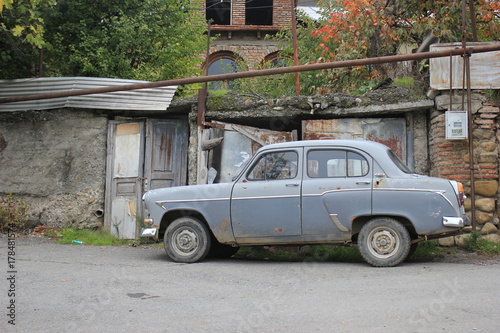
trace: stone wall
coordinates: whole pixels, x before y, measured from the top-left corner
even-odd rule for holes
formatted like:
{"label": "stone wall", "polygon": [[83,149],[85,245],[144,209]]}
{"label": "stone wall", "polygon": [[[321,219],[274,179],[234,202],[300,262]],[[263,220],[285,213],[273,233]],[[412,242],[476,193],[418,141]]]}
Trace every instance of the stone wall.
{"label": "stone wall", "polygon": [[0,113],[0,198],[4,198],[10,193],[16,198],[22,198],[28,208],[29,222],[32,226],[40,224],[61,226],[76,225],[82,227],[94,227],[102,225],[102,212],[104,207],[105,176],[107,128],[107,118],[95,114],[91,111],[66,109],[62,110],[13,112]]}
{"label": "stone wall", "polygon": [[[486,225],[488,229],[493,225],[498,225],[498,213],[497,209],[499,201],[498,186],[499,173],[498,150],[498,115],[500,111],[499,107],[489,102],[483,94],[473,93],[472,98],[473,130],[474,163],[475,193],[475,213],[478,230]],[[450,98],[449,94],[440,95],[435,99],[436,109],[431,113],[429,137],[431,168],[431,175],[456,180],[462,182],[465,186],[466,193],[469,197],[466,201],[466,209],[470,214],[471,206],[470,191],[471,187],[470,178],[470,167],[469,140],[445,140],[445,111],[450,110],[465,110],[467,106],[465,98],[465,108],[462,105],[462,95],[455,92],[450,106]]]}

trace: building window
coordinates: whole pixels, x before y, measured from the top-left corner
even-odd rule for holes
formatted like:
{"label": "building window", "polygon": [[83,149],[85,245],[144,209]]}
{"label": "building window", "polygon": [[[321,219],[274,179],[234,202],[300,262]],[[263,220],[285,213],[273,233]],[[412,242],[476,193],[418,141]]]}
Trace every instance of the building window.
{"label": "building window", "polygon": [[206,17],[207,21],[211,22],[211,24],[220,25],[231,25],[231,0],[206,0]]}
{"label": "building window", "polygon": [[274,52],[269,54],[264,58],[264,60],[262,66],[264,68],[271,68],[286,67],[293,64],[290,63],[290,59],[283,57],[279,56],[279,52]]}
{"label": "building window", "polygon": [[245,4],[246,14],[246,25],[273,25],[273,0],[247,0]]}
{"label": "building window", "polygon": [[[239,71],[239,67],[237,63],[236,58],[229,52],[221,52],[218,54],[214,54],[210,57],[209,64],[207,72],[208,75],[216,75],[221,74],[234,73]],[[209,82],[208,89],[213,90],[225,89],[232,88],[234,84],[233,82],[219,81]]]}

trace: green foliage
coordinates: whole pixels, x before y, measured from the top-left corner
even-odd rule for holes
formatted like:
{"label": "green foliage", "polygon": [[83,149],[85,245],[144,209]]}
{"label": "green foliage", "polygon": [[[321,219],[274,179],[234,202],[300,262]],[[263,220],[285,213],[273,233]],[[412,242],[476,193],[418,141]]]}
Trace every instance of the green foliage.
{"label": "green foliage", "polygon": [[92,0],[0,0],[0,48],[0,79],[10,79],[36,76],[37,72],[35,68],[39,61],[39,50],[44,48],[44,76],[83,76],[119,78],[156,81],[198,75],[201,71],[202,55],[206,45],[206,24],[203,11],[199,10],[204,2],[200,0],[180,0],[176,1],[146,0],[139,3],[129,0],[118,1]]}
{"label": "green foliage", "polygon": [[[262,76],[235,80],[233,86],[238,93],[245,95],[262,99],[273,99],[291,95],[295,93],[294,80],[294,74],[286,74],[282,75]],[[279,58],[280,62],[280,66],[289,66],[293,65],[293,61],[286,57],[284,58]],[[265,63],[257,68],[257,70],[274,68],[271,63]]]}
{"label": "green foliage", "polygon": [[500,254],[500,243],[496,243],[483,238],[481,238],[481,234],[477,231],[473,231],[469,237],[465,238],[465,245],[466,249],[472,252],[477,252],[483,254],[492,255],[496,255]]}
{"label": "green foliage", "polygon": [[[394,55],[402,47],[412,45],[421,45],[429,34],[438,38],[442,43],[462,41],[461,1],[437,0],[420,1],[408,0],[335,0],[319,2],[324,16],[315,22],[299,13],[298,42],[298,51],[301,64],[321,63]],[[382,65],[372,65],[300,73],[301,91],[303,95],[322,94],[330,92],[361,93],[366,91],[378,81],[399,76],[392,66]],[[500,2],[493,0],[477,0],[475,5],[477,28],[479,41],[499,40],[500,36]],[[289,31],[282,31],[276,38],[283,43],[285,55],[292,56],[292,39]],[[420,68],[408,73],[419,78],[422,72],[427,70],[425,61]],[[471,42],[472,30],[469,20],[466,29],[466,39]]]}
{"label": "green foliage", "polygon": [[201,1],[181,0],[177,1],[145,0],[140,3],[130,0],[115,1],[101,0],[74,0],[58,2],[46,15],[47,38],[54,46],[54,50],[46,55],[46,67],[51,76],[91,76],[157,81],[196,75],[200,73],[202,60],[198,55],[203,53],[206,43],[206,38],[203,34],[206,28],[203,12],[192,9],[200,7]]}
{"label": "green foliage", "polygon": [[439,257],[444,255],[446,250],[445,248],[439,246],[439,245],[437,240],[427,240],[429,241],[425,241],[418,243],[418,244],[417,250],[415,252],[412,256],[412,258],[419,258],[421,259],[426,258]]}
{"label": "green foliage", "polygon": [[0,201],[0,232],[14,231],[18,231],[22,229],[27,220],[27,207],[22,199],[14,199],[13,195],[10,194],[6,197]]}
{"label": "green foliage", "polygon": [[100,246],[105,245],[125,245],[131,242],[127,240],[118,239],[108,231],[104,230],[81,229],[73,228],[67,228],[61,230],[58,235],[59,239],[56,241],[61,244],[81,244],[73,242],[75,241],[80,242],[84,245],[96,245]]}
{"label": "green foliage", "polygon": [[415,79],[412,77],[406,77],[402,78],[395,79],[393,85],[397,87],[404,87],[409,89],[412,88],[415,84]]}
{"label": "green foliage", "polygon": [[29,77],[35,74],[33,70],[38,62],[39,52],[40,48],[49,48],[50,46],[44,39],[45,28],[42,16],[42,11],[54,4],[56,0],[0,0],[0,79],[10,79],[22,77]]}

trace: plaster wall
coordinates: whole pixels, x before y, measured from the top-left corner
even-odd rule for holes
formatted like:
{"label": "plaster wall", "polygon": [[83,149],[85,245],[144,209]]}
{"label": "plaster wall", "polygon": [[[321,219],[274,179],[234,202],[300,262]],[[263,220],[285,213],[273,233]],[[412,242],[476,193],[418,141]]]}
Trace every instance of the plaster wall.
{"label": "plaster wall", "polygon": [[14,112],[0,113],[0,200],[4,200],[9,193],[15,198],[22,198],[28,209],[30,225],[44,224],[61,226],[76,225],[83,227],[94,227],[102,225],[102,212],[104,208],[107,118],[95,114],[91,111],[68,109],[63,110]]}

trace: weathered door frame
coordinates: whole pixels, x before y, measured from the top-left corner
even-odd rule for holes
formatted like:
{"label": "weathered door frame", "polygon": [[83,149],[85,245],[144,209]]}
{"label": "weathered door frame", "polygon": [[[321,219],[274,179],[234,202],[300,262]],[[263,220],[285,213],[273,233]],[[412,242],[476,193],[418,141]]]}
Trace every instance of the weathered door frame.
{"label": "weathered door frame", "polygon": [[[142,206],[141,202],[142,190],[142,178],[144,162],[144,122],[135,120],[110,120],[108,124],[108,139],[106,177],[106,187],[105,204],[104,225],[105,229],[109,230],[119,238],[137,238],[136,216],[142,216]],[[128,133],[134,135],[139,135],[137,151],[131,152],[136,154],[137,168],[133,175],[126,172],[127,177],[120,174],[121,164],[116,160],[117,152],[117,147],[116,142],[118,126],[129,126],[132,132],[136,130],[134,125],[138,125],[138,133]],[[120,216],[116,215],[113,209],[114,205],[122,205],[122,210],[118,212]],[[124,158],[135,158],[131,154],[127,154]],[[127,221],[131,224],[135,231],[131,231]]]}
{"label": "weathered door frame", "polygon": [[[141,195],[151,188],[150,178],[153,173],[152,169],[153,151],[165,148],[163,144],[153,142],[155,137],[154,132],[157,124],[171,132],[170,148],[165,151],[172,154],[168,157],[176,164],[170,166],[169,175],[164,179],[172,186],[186,185],[187,173],[187,150],[189,134],[187,120],[176,118],[170,119],[121,120],[110,120],[108,126],[108,141],[107,158],[104,227],[120,238],[134,239],[138,237],[140,228],[139,221],[143,216],[144,209]],[[140,135],[138,143],[132,139],[133,144],[138,144],[139,148],[122,157],[127,164],[135,164],[137,160],[137,172],[133,176],[125,177],[120,174],[119,156],[117,156],[116,136],[118,125],[130,126],[131,131],[136,131],[134,124],[139,127],[138,132],[128,134]],[[160,134],[161,140],[167,137]],[[122,149],[130,148],[123,145]],[[158,170],[161,172],[166,170]]]}

